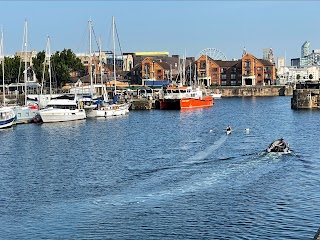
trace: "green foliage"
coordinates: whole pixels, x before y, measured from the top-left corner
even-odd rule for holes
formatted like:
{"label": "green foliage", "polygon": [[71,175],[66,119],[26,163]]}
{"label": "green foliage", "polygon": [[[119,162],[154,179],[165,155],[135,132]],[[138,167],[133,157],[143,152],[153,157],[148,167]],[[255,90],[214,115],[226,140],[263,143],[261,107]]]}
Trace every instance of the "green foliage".
{"label": "green foliage", "polygon": [[[33,70],[35,73],[36,77],[40,83],[42,81],[43,69],[43,65],[45,58],[45,53],[46,52],[42,51],[38,53],[37,52],[36,58],[35,56],[32,60],[33,64]],[[48,66],[46,66],[45,77],[44,79],[48,79]]]}
{"label": "green foliage", "polygon": [[[4,68],[5,78],[5,84],[9,84],[11,83],[18,82],[18,79],[22,79],[21,78],[23,75],[23,71],[20,71],[20,77],[19,77],[20,59],[21,61],[20,57],[16,56],[14,58],[6,57],[5,58]],[[2,67],[2,63],[1,61],[0,68],[0,73],[1,79],[3,78]]]}
{"label": "green foliage", "polygon": [[[75,54],[69,49],[65,49],[61,52],[58,51],[52,55],[50,60],[51,62],[51,77],[57,82],[57,86],[60,87],[64,86],[68,82],[70,81],[70,73],[73,71],[81,71],[85,69],[79,58],[77,58]],[[39,52],[35,58],[33,58],[33,67],[37,77],[37,79],[41,80],[43,75],[43,71],[44,67],[43,64],[45,60],[45,52]],[[48,68],[48,64],[46,64],[44,78],[47,82],[49,78]]]}
{"label": "green foliage", "polygon": [[296,79],[299,80],[301,76],[299,75],[301,74],[297,74]]}
{"label": "green foliage", "polygon": [[311,73],[309,76],[309,79],[313,79],[313,75]]}

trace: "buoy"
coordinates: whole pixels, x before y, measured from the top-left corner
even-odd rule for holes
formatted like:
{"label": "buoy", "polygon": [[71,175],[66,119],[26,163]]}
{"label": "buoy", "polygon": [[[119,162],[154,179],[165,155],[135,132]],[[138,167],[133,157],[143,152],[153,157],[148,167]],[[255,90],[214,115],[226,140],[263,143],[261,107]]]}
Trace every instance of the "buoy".
{"label": "buoy", "polygon": [[250,129],[248,128],[245,129],[247,134],[248,133],[250,132]]}

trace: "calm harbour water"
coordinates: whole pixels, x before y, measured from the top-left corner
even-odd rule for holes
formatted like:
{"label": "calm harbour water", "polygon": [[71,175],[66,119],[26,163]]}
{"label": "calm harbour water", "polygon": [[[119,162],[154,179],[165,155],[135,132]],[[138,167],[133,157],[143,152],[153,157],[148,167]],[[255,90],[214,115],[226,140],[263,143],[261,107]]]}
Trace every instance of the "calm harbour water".
{"label": "calm harbour water", "polygon": [[[290,108],[290,97],[269,97],[265,98],[225,98],[216,100],[213,108],[184,111],[131,111],[127,117],[107,119],[90,119],[82,121],[63,123],[18,125],[13,128],[1,131],[0,172],[0,239],[291,239],[312,239],[320,226],[320,193],[319,189],[320,173],[320,130],[319,125],[320,111],[295,111]],[[294,151],[290,154],[267,154],[263,151],[271,142],[280,137],[284,137]],[[224,131],[228,123],[235,130],[227,137]],[[245,128],[251,128],[247,134]]]}

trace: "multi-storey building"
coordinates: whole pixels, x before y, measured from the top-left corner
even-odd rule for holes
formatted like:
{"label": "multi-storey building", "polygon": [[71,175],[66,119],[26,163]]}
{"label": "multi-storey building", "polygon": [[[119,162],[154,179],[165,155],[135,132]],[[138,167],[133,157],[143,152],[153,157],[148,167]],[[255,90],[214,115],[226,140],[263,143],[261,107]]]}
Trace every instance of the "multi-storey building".
{"label": "multi-storey building", "polygon": [[320,79],[320,66],[312,66],[300,67],[292,66],[290,67],[284,67],[283,73],[282,74],[278,74],[281,81],[281,82],[288,83],[292,83],[294,84],[298,82],[310,81],[319,81]]}
{"label": "multi-storey building", "polygon": [[171,80],[185,84],[194,84],[208,87],[212,85],[229,86],[254,85],[270,85],[275,83],[276,77],[276,73],[275,64],[267,60],[258,59],[251,54],[244,54],[240,60],[225,61],[223,60],[215,60],[205,54],[195,61],[194,58],[188,58],[183,61],[178,56],[166,57],[162,58],[146,57],[139,63],[133,67],[127,75],[127,79],[132,83],[141,84],[145,81],[151,79],[155,81],[164,80]]}
{"label": "multi-storey building", "polygon": [[197,74],[199,83],[204,86],[216,85],[227,86],[254,85],[267,85],[274,84],[276,77],[276,73],[275,64],[267,60],[258,59],[251,54],[246,54],[239,60],[226,61],[220,60],[215,60],[211,58],[206,55],[202,55],[197,61]]}
{"label": "multi-storey building", "polygon": [[27,65],[28,67],[33,65],[32,62],[32,58],[36,57],[37,53],[37,51],[33,50],[31,51],[23,52],[19,51],[15,53],[15,57],[16,56],[20,57],[21,61],[22,62],[23,62],[27,61]]}
{"label": "multi-storey building", "polygon": [[179,58],[179,55],[173,55],[170,57],[166,55],[154,55],[150,54],[153,56],[134,56],[135,66],[128,73],[126,77],[131,83],[138,84],[143,84],[146,80],[150,81],[169,80],[176,82],[186,83],[187,76],[185,75],[189,74],[189,79],[192,72],[195,72],[190,70],[191,66],[194,68],[194,57],[188,57],[184,60]]}

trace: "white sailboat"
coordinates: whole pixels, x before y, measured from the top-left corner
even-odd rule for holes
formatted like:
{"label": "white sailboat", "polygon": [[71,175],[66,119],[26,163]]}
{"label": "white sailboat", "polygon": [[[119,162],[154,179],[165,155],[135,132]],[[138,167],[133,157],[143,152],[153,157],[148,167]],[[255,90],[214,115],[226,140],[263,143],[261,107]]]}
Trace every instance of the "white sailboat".
{"label": "white sailboat", "polygon": [[[109,117],[125,115],[129,112],[129,107],[131,106],[127,103],[120,104],[115,102],[116,103],[109,103],[108,98],[107,91],[105,86],[103,83],[102,61],[101,56],[102,56],[101,51],[101,39],[99,45],[99,49],[100,67],[101,85],[103,86],[103,99],[101,103],[100,104],[96,104],[94,108],[89,108],[87,111],[87,116],[90,117]],[[113,53],[114,55],[114,76],[116,80],[115,63],[115,50],[114,29],[114,16],[113,18],[113,43],[114,49]],[[91,23],[90,26],[90,35],[89,33],[90,39],[90,57],[91,55]],[[90,72],[91,86],[92,84],[92,75],[91,66],[90,68]],[[115,93],[116,91],[116,83],[115,85]]]}
{"label": "white sailboat", "polygon": [[[51,99],[59,96],[62,94],[54,94],[52,90],[52,84],[51,65],[51,55],[50,38],[51,37],[47,36],[47,43],[46,48],[45,57],[43,65],[42,79],[41,82],[41,89],[40,94],[28,94],[27,100],[28,99],[30,103],[36,103],[39,107],[41,109],[45,108]],[[44,91],[45,81],[45,77],[46,65],[48,65],[49,88],[49,93],[48,93]]]}
{"label": "white sailboat", "polygon": [[17,105],[11,106],[16,115],[15,119],[15,123],[27,123],[32,122],[34,118],[39,112],[38,106],[33,105],[29,106],[27,104],[27,73],[28,69],[27,62],[27,20],[25,20],[24,37],[24,48],[25,60],[24,58],[25,63],[24,78],[24,104],[23,106]]}
{"label": "white sailboat", "polygon": [[0,107],[0,129],[7,128],[11,127],[13,124],[15,118],[15,114],[12,108],[4,106],[6,101],[5,98],[5,83],[4,78],[5,80],[4,69],[5,60],[4,53],[4,41],[3,32],[1,28],[1,48],[0,46],[2,65],[2,84],[3,90],[2,88],[3,94],[3,107]]}
{"label": "white sailboat", "polygon": [[114,101],[114,106],[115,104],[119,112],[114,114],[120,115],[124,115],[130,112],[129,111],[129,110],[131,103],[126,102],[121,104],[117,102],[117,96],[116,81],[117,83],[116,76],[116,58],[115,54],[116,50],[115,45],[115,19],[113,15],[112,20],[112,26],[113,44],[113,72],[115,83],[115,87],[114,92],[116,101]]}

